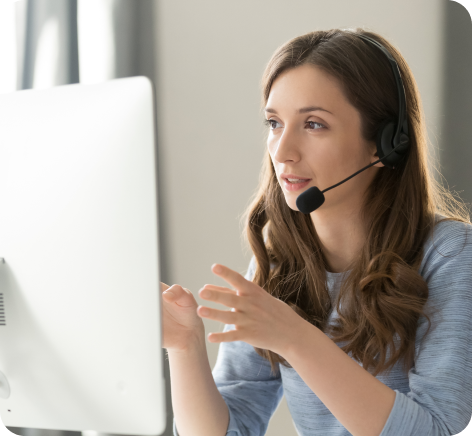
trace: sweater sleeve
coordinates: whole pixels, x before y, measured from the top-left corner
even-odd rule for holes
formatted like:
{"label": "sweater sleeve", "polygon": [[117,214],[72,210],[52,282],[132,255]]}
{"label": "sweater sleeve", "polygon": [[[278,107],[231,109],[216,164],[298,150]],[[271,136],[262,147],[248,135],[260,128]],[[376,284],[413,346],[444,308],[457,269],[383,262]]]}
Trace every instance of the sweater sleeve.
{"label": "sweater sleeve", "polygon": [[[212,373],[219,391],[228,406],[229,414],[229,423],[226,436],[261,436],[265,435],[270,418],[275,411],[283,396],[283,389],[279,367],[276,374],[271,374],[270,362],[258,355],[252,346],[242,341],[221,342],[216,363]],[[252,257],[245,278],[252,281],[255,270],[255,258]],[[223,332],[234,329],[235,325],[225,325]]]}
{"label": "sweater sleeve", "polygon": [[[242,341],[220,342],[217,360],[212,372],[217,387],[227,405],[229,413],[229,421],[226,436],[263,436],[267,431],[269,420],[277,408],[283,396],[283,390],[280,371],[275,374],[271,373],[270,362],[258,355],[252,346]],[[249,266],[245,279],[252,280],[255,268],[255,259],[253,258]],[[224,332],[234,329],[235,325],[225,325]],[[179,436],[177,432],[174,418],[173,426],[174,436]]]}
{"label": "sweater sleeve", "polygon": [[472,225],[450,221],[437,224],[433,239],[430,238],[425,246],[423,261],[420,272],[428,285],[429,295],[425,309],[430,308],[434,313],[428,312],[432,325],[427,335],[423,338],[428,326],[427,320],[422,316],[418,322],[414,365],[409,371],[409,392],[401,392],[397,390],[393,407],[380,436],[442,436],[458,434],[466,428],[471,419],[472,411]]}

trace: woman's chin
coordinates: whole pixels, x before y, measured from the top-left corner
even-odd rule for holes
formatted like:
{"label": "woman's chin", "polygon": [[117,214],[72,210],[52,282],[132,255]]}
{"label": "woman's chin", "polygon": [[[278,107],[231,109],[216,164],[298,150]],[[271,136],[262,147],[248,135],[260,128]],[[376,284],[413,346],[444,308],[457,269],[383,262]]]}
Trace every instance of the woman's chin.
{"label": "woman's chin", "polygon": [[289,195],[285,195],[285,199],[288,206],[290,208],[295,211],[299,211],[299,210],[296,204],[296,196]]}

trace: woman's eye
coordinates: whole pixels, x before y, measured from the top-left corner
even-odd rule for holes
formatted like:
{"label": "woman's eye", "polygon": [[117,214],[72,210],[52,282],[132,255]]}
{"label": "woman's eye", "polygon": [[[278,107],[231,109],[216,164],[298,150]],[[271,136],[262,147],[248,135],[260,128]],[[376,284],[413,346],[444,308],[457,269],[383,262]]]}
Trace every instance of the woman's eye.
{"label": "woman's eye", "polygon": [[[310,126],[309,129],[314,130],[318,130],[326,127],[326,126],[320,123],[312,121],[309,121],[305,123]],[[270,119],[265,119],[264,122],[265,125],[269,126],[271,130],[277,129],[277,125],[281,126],[280,125],[276,120]]]}
{"label": "woman's eye", "polygon": [[[305,124],[309,124],[311,126],[310,129],[317,130],[321,129],[319,128],[324,128],[326,127],[322,124],[317,122],[311,121],[309,121]],[[315,125],[322,126],[320,127],[315,128],[314,124]]]}
{"label": "woman's eye", "polygon": [[272,130],[276,128],[276,124],[280,124],[276,121],[271,119],[269,120],[265,119],[267,120],[264,120],[264,124],[268,125],[271,129]]}

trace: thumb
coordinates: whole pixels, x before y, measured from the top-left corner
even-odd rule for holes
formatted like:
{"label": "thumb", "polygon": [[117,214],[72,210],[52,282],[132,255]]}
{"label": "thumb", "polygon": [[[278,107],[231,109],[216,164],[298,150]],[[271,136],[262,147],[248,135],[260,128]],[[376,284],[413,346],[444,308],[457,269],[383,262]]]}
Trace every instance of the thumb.
{"label": "thumb", "polygon": [[169,302],[173,302],[182,307],[192,307],[197,305],[196,301],[191,292],[187,289],[179,285],[173,285],[163,292],[163,297]]}
{"label": "thumb", "polygon": [[176,298],[176,294],[170,290],[168,289],[162,293],[163,298],[166,297],[164,298],[168,301],[174,301]]}

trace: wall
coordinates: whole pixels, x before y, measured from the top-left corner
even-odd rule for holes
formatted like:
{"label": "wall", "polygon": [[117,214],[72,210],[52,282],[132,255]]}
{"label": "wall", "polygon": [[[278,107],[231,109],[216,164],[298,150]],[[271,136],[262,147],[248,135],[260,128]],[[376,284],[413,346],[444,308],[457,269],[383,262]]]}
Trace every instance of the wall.
{"label": "wall", "polygon": [[443,68],[444,72],[444,105],[439,115],[442,120],[441,162],[442,166],[442,173],[451,189],[458,192],[459,196],[468,203],[472,203],[472,173],[471,169],[472,155],[472,132],[469,127],[472,110],[472,87],[469,80],[472,76],[472,29],[471,16],[462,5],[453,1],[447,1],[444,17],[446,30],[444,39],[445,43]]}
{"label": "wall", "polygon": [[[166,274],[169,284],[178,283],[192,291],[199,304],[208,304],[198,297],[198,291],[206,282],[226,286],[210,272],[212,263],[221,263],[243,274],[252,255],[241,239],[240,219],[256,187],[265,146],[260,105],[260,80],[265,66],[274,50],[289,39],[312,30],[339,27],[363,27],[380,33],[399,47],[413,71],[422,95],[432,149],[437,146],[444,109],[441,111],[442,99],[444,28],[443,12],[445,0],[385,1],[371,0],[291,1],[271,0],[225,2],[218,0],[180,1],[160,0],[157,9],[157,52],[158,134],[161,163],[161,193],[164,206],[163,218]],[[271,436],[297,435],[284,399],[271,420],[267,434]],[[207,342],[209,360],[212,368],[216,360],[218,345]],[[222,330],[223,324],[205,320],[207,334]]]}

